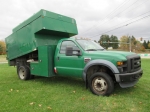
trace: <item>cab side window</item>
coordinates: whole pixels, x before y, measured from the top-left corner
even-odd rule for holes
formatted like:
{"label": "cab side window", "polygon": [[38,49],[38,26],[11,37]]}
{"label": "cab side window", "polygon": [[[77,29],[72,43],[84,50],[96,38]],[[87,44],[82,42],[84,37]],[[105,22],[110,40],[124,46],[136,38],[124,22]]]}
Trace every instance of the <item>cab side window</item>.
{"label": "cab side window", "polygon": [[[63,41],[61,45],[60,52],[61,54],[65,54],[66,48],[67,47],[72,47],[73,49],[74,50],[79,50],[79,49],[74,42],[70,41]],[[73,51],[73,53],[76,53],[77,51]]]}

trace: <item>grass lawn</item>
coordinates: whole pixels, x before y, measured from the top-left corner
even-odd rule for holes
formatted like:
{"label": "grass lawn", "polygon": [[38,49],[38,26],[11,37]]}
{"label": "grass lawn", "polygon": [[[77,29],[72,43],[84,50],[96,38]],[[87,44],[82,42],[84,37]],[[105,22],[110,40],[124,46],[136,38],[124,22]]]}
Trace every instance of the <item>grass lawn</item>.
{"label": "grass lawn", "polygon": [[14,67],[10,67],[6,64],[0,64],[0,112],[42,112],[42,111],[46,112],[50,111],[57,112],[99,112],[103,111],[112,112],[148,112],[150,109],[150,74],[149,76],[150,71],[149,67],[150,63],[150,59],[142,59],[142,67],[144,71],[143,77],[140,80],[134,87],[125,89],[120,88],[117,84],[115,87],[115,91],[111,96],[107,97],[97,96],[92,94],[89,90],[85,89],[85,86],[83,81],[78,79],[58,77],[47,78],[39,77],[35,77],[35,79],[26,81],[22,81],[18,79],[18,77],[16,73],[16,68]]}
{"label": "grass lawn", "polygon": [[6,59],[6,55],[0,55],[0,62],[6,62],[7,60]]}

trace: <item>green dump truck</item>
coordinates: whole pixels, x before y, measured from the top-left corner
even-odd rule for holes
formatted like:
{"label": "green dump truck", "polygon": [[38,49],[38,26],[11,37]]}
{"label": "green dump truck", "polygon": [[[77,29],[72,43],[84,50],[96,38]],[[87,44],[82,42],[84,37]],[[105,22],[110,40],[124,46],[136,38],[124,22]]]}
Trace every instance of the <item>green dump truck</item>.
{"label": "green dump truck", "polygon": [[91,92],[97,95],[109,95],[113,92],[114,88],[114,83],[118,83],[123,88],[131,87],[134,86],[142,75],[143,72],[141,68],[141,61],[140,56],[134,53],[129,52],[107,51],[98,44],[91,40],[84,39],[68,38],[78,34],[76,23],[75,19],[58,14],[44,10],[41,10],[35,14],[31,17],[13,29],[13,33],[5,39],[6,43],[7,51],[7,59],[10,66],[16,66],[18,75],[21,80],[27,80],[33,78],[33,76],[42,76],[47,77],[60,76],[82,78],[85,82],[86,88],[90,87]]}

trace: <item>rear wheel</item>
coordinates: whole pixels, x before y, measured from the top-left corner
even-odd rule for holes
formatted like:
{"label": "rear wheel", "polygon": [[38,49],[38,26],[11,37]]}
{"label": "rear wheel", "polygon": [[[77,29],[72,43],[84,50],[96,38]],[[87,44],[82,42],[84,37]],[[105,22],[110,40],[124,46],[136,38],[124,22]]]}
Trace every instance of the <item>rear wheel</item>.
{"label": "rear wheel", "polygon": [[90,89],[92,92],[93,93],[97,95],[109,96],[113,91],[114,89],[114,84],[112,79],[108,74],[101,72],[96,72],[98,73],[94,73],[93,76],[92,74],[89,80],[89,85]]}
{"label": "rear wheel", "polygon": [[18,75],[21,80],[28,80],[30,77],[30,71],[28,67],[24,66],[19,66],[18,69]]}

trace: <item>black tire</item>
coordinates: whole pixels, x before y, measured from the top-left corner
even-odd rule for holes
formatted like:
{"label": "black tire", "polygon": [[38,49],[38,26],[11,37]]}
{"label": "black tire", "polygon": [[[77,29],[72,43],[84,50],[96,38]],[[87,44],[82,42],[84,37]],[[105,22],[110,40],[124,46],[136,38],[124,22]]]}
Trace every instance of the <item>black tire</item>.
{"label": "black tire", "polygon": [[30,79],[30,71],[28,67],[24,66],[19,66],[18,69],[18,75],[21,80],[26,80]]}
{"label": "black tire", "polygon": [[113,92],[114,88],[114,83],[112,79],[108,74],[102,72],[98,72],[96,73],[95,73],[92,75],[91,76],[88,83],[89,83],[90,90],[91,90],[93,94],[105,96],[108,96]]}

